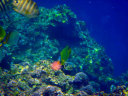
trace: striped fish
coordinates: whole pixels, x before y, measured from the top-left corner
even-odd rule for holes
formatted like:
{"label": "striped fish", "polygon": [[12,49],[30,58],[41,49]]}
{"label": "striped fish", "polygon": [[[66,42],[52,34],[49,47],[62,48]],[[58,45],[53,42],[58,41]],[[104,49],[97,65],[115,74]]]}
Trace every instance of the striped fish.
{"label": "striped fish", "polygon": [[8,9],[9,5],[8,7],[9,3],[9,0],[0,0],[0,12],[6,12],[9,8]]}
{"label": "striped fish", "polygon": [[39,15],[39,10],[35,2],[31,0],[13,0],[13,3],[12,3],[14,7],[13,8],[15,11],[21,14],[30,18],[31,18],[35,17]]}
{"label": "striped fish", "polygon": [[9,18],[8,19],[10,18],[8,14],[8,10],[9,12],[10,10],[11,5],[10,0],[0,0],[0,17],[1,15],[4,16],[5,19],[5,16]]}

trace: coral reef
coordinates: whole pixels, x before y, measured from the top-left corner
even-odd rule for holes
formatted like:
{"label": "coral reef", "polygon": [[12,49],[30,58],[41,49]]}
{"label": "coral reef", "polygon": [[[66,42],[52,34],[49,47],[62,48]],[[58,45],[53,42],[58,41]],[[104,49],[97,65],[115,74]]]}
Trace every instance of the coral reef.
{"label": "coral reef", "polygon": [[[0,81],[4,83],[4,84],[0,86],[2,88],[3,88],[5,94],[13,95],[16,94],[22,94],[23,92],[30,95],[32,93],[36,92],[39,88],[43,87],[47,87],[44,93],[42,94],[49,94],[46,91],[47,89],[47,91],[52,90],[48,88],[47,84],[48,85],[51,85],[61,87],[59,89],[56,89],[56,87],[55,86],[55,91],[56,90],[60,91],[58,90],[61,88],[63,92],[67,92],[71,87],[69,84],[69,80],[73,80],[74,77],[73,76],[65,75],[61,70],[56,72],[50,68],[50,60],[49,62],[48,60],[46,65],[46,61],[41,61],[37,62],[32,66],[25,65],[25,66],[19,64],[15,64],[12,68],[12,70],[7,72],[2,72],[1,70],[1,79]],[[53,91],[54,89],[53,89],[52,87]]]}
{"label": "coral reef", "polygon": [[81,72],[76,74],[75,76],[66,75],[62,70],[56,71],[50,69],[51,61],[47,60],[39,60],[41,61],[37,62],[32,66],[27,66],[31,64],[25,62],[18,64],[14,64],[13,69],[9,71],[5,70],[3,72],[1,68],[0,73],[1,75],[0,80],[0,84],[1,82],[0,89],[1,89],[0,92],[1,95],[6,95],[13,96],[17,95],[21,96],[25,95],[34,96],[42,96],[40,95],[49,96],[66,96],[64,95],[73,96],[100,96],[108,95],[107,96],[119,95],[123,94],[122,96],[128,95],[128,88],[125,86],[118,86],[114,89],[113,89],[111,94],[108,94],[102,91],[100,92],[95,92],[93,86],[89,80],[88,76],[84,73]]}
{"label": "coral reef", "polygon": [[[17,96],[42,96],[40,95],[49,96],[90,96],[88,95],[97,96],[103,96],[107,94],[109,96],[106,92],[110,92],[110,87],[113,85],[117,86],[110,95],[112,94],[128,94],[127,87],[119,87],[120,81],[116,80],[112,75],[113,71],[113,67],[111,59],[106,55],[105,50],[102,46],[97,43],[94,39],[90,37],[89,33],[86,27],[86,23],[83,21],[78,21],[76,15],[65,5],[60,5],[51,9],[47,9],[43,7],[39,7],[40,14],[38,17],[30,19],[19,14],[13,11],[9,14],[11,18],[11,22],[8,20],[6,20],[2,17],[0,17],[0,26],[2,26],[8,34],[10,32],[18,32],[19,34],[18,41],[11,45],[5,43],[0,49],[0,89],[0,95]],[[51,65],[54,61],[58,59],[60,56],[64,58],[61,59],[64,60],[61,70],[52,70]],[[68,52],[69,53],[65,53],[65,51],[61,52],[62,48],[67,48]],[[127,81],[121,79],[122,81],[121,85],[126,84]],[[127,75],[125,75],[121,78],[127,78]],[[68,45],[70,47],[64,47]]]}

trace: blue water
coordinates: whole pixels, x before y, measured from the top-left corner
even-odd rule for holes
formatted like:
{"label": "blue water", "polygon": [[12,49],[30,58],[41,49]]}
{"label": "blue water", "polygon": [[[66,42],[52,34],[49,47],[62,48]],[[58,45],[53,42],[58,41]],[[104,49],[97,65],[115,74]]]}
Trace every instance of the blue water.
{"label": "blue water", "polygon": [[89,30],[92,37],[100,44],[105,47],[106,51],[106,54],[112,59],[114,66],[114,70],[115,76],[119,75],[123,72],[127,72],[125,71],[128,70],[128,60],[127,62],[128,56],[128,50],[127,52],[128,46],[128,40],[127,35],[128,29],[128,1],[126,0],[39,0],[35,0],[39,6],[43,6],[47,8],[52,8],[57,5],[60,4],[64,4],[68,5],[71,9],[77,16],[79,20],[83,20],[87,23],[87,27]]}

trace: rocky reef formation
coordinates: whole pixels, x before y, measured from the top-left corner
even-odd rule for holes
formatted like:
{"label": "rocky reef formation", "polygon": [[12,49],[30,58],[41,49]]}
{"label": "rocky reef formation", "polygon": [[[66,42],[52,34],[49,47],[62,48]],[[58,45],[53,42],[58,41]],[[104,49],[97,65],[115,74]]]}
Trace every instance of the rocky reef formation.
{"label": "rocky reef formation", "polygon": [[[19,32],[18,42],[13,42],[9,45],[5,43],[0,49],[0,93],[1,95],[18,96],[16,95],[22,96],[26,95],[35,96],[42,96],[40,95],[49,96],[85,96],[92,95],[96,96],[96,94],[101,94],[101,96],[107,93],[101,92],[101,90],[109,93],[111,85],[117,86],[120,83],[115,79],[114,79],[112,75],[113,71],[113,67],[111,59],[106,55],[104,48],[100,45],[92,38],[91,38],[87,29],[85,21],[79,21],[74,13],[65,5],[58,6],[52,9],[48,9],[41,7],[39,8],[40,14],[38,17],[30,19],[19,14],[14,12],[12,12],[9,14],[11,18],[11,22],[8,20],[3,19],[5,18],[0,17],[0,25],[5,29],[7,33],[12,31]],[[52,62],[57,60],[60,56],[60,51],[67,45],[71,47],[71,53],[69,59],[65,63],[61,70],[57,71],[52,70],[50,66]],[[127,94],[127,89],[123,87],[122,94]],[[112,94],[120,94],[120,92],[116,91],[112,91]],[[117,88],[116,90],[121,90]]]}
{"label": "rocky reef formation", "polygon": [[[52,61],[46,60],[42,60],[38,62],[37,62],[32,66],[27,62],[23,62],[20,64],[14,64],[14,65],[10,71],[2,71],[2,68],[0,71],[1,76],[0,79],[0,84],[1,82],[0,89],[0,94],[2,95],[17,96],[22,96],[26,95],[31,96],[42,96],[40,95],[47,96],[67,96],[65,95],[72,96],[89,96],[87,95],[94,96],[109,96],[109,94],[102,92],[104,91],[98,92],[96,92],[95,90],[96,85],[94,86],[85,73],[81,72],[78,73],[74,76],[66,75],[62,70],[56,71],[52,70],[50,67]],[[116,87],[112,89],[112,92],[110,96],[113,95],[117,95],[124,94],[124,96],[128,94],[128,88],[125,86],[117,86],[117,89]]]}

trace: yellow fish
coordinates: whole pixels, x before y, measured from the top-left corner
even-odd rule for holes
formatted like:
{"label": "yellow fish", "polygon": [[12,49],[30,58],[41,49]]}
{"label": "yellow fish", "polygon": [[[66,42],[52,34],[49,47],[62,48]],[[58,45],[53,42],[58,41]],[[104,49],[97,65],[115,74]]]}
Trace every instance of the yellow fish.
{"label": "yellow fish", "polygon": [[17,12],[21,14],[30,18],[31,18],[35,17],[39,15],[39,10],[37,5],[34,1],[30,0],[0,0],[0,12],[3,12],[1,13],[0,14],[5,13],[7,17],[9,17],[8,12],[11,8],[12,9]]}
{"label": "yellow fish", "polygon": [[17,43],[19,39],[19,32],[14,31],[12,32],[8,32],[8,34],[6,34],[5,29],[4,31],[3,27],[0,26],[0,47],[1,47],[5,44],[13,45],[17,45]]}
{"label": "yellow fish", "polygon": [[13,0],[13,4],[12,2],[13,6],[13,9],[17,12],[21,14],[30,18],[31,18],[35,17],[39,15],[39,10],[37,5],[34,1],[30,0]]}
{"label": "yellow fish", "polygon": [[0,41],[1,43],[4,39],[6,35],[6,33],[4,29],[2,29],[4,28],[0,26]]}
{"label": "yellow fish", "polygon": [[2,43],[0,43],[0,48],[2,45]]}

